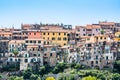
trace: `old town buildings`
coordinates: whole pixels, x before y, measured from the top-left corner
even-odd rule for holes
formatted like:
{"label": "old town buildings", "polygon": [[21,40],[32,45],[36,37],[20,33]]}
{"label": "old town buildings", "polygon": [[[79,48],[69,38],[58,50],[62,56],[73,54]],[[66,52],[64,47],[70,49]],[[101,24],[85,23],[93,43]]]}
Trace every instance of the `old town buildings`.
{"label": "old town buildings", "polygon": [[[39,66],[47,65],[54,66],[59,62],[74,63],[78,63],[83,64],[89,66],[93,68],[98,67],[101,69],[105,67],[108,67],[113,68],[113,63],[116,59],[120,59],[120,23],[110,22],[109,22],[103,21],[105,22],[100,22],[97,24],[90,24],[83,26],[75,26],[73,29],[71,25],[55,24],[41,24],[43,23],[37,24],[21,24],[21,29],[9,28],[4,29],[0,29],[0,54],[3,59],[3,55],[7,57],[6,58],[5,60],[10,64],[15,62],[19,62],[20,66],[20,70],[26,69],[28,67],[34,67],[34,65],[39,64]],[[15,48],[16,49],[18,53],[16,57],[13,52]],[[2,58],[0,62],[4,63],[4,62]]]}

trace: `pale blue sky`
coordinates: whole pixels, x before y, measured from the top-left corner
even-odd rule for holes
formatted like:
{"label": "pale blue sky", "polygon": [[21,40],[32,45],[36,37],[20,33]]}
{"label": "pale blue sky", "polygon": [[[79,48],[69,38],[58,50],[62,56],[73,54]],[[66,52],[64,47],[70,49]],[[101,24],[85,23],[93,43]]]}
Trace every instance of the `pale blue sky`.
{"label": "pale blue sky", "polygon": [[39,22],[46,23],[60,23],[76,25],[84,25],[88,24],[97,23],[100,21],[106,21],[104,20],[111,21],[120,22],[120,0],[0,0],[0,27],[9,27],[13,25],[17,28],[18,27],[20,28],[21,23],[41,23]]}

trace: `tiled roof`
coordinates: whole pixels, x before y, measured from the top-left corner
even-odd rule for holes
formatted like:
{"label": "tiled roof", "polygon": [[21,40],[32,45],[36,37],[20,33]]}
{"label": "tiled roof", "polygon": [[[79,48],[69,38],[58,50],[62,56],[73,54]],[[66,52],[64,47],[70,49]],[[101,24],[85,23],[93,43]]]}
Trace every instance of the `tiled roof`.
{"label": "tiled roof", "polygon": [[43,32],[68,32],[68,30],[40,30]]}
{"label": "tiled roof", "polygon": [[98,25],[97,25],[86,25],[85,28],[88,29],[98,29],[102,27]]}
{"label": "tiled roof", "polygon": [[99,22],[100,25],[114,25],[116,23],[112,22]]}

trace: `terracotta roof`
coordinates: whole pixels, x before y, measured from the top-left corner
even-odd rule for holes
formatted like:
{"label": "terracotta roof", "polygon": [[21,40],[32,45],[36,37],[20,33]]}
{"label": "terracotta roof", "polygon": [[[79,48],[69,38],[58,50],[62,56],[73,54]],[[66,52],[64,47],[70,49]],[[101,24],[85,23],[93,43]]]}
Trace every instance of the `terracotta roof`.
{"label": "terracotta roof", "polygon": [[85,28],[88,29],[98,29],[102,27],[98,25],[97,25],[86,25]]}
{"label": "terracotta roof", "polygon": [[100,25],[114,25],[116,23],[112,22],[99,22]]}
{"label": "terracotta roof", "polygon": [[68,30],[40,30],[43,32],[68,32]]}
{"label": "terracotta roof", "polygon": [[34,39],[24,39],[27,40],[37,40],[46,41],[43,39],[36,39],[32,38]]}

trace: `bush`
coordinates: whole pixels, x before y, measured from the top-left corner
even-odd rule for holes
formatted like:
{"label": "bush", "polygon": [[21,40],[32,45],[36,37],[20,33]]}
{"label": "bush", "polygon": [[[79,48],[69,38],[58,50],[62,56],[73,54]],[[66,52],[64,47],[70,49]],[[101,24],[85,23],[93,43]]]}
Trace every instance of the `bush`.
{"label": "bush", "polygon": [[83,78],[81,79],[83,80],[99,80],[95,77],[88,76]]}
{"label": "bush", "polygon": [[37,80],[38,78],[38,76],[33,74],[30,76],[30,80]]}
{"label": "bush", "polygon": [[55,78],[53,77],[47,77],[46,80],[55,80]]}

